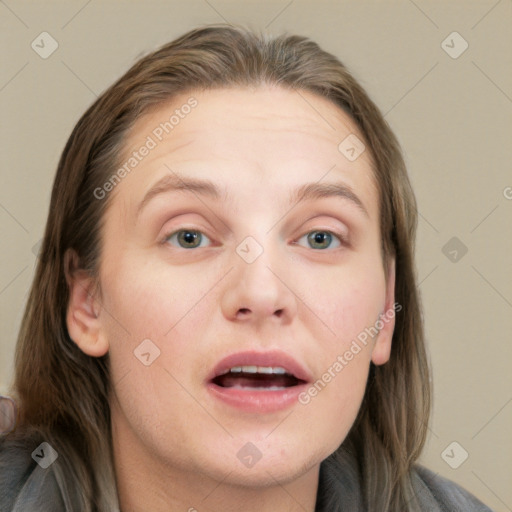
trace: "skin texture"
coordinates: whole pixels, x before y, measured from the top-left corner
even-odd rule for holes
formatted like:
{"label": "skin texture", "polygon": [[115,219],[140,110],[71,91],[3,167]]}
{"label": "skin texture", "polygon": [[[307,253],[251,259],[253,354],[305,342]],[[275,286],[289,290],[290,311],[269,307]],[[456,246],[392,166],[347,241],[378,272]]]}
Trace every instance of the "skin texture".
{"label": "skin texture", "polygon": [[[100,273],[101,293],[91,296],[91,277],[79,272],[70,280],[71,296],[66,319],[70,335],[83,351],[94,357],[110,352],[113,389],[111,399],[115,467],[122,510],[275,511],[314,510],[320,463],[342,443],[355,419],[363,397],[370,362],[383,365],[389,358],[394,319],[386,321],[381,329],[306,405],[297,402],[283,411],[260,414],[241,411],[215,399],[206,390],[205,379],[222,357],[240,351],[282,350],[296,359],[318,380],[366,327],[374,325],[380,313],[394,309],[394,264],[386,276],[380,253],[378,197],[368,149],[351,163],[337,147],[352,132],[362,139],[350,118],[328,100],[307,92],[263,86],[256,89],[225,89],[185,93],[138,120],[128,138],[124,157],[128,157],[151,137],[159,142],[114,189],[102,233],[103,244]],[[220,200],[187,191],[169,192],[154,197],[136,218],[137,208],[147,191],[159,178],[172,173],[211,180],[228,191]],[[331,197],[290,204],[290,192],[306,182],[342,182],[351,188],[367,209],[368,217],[347,199]],[[198,103],[160,142],[151,133],[191,97]],[[183,228],[201,231],[203,238],[198,248],[183,248],[177,236],[166,239],[166,235]],[[264,250],[250,265],[236,252],[237,246],[250,235]],[[144,339],[151,339],[161,354],[147,367],[133,353]],[[248,469],[236,455],[247,442],[254,443],[263,457]],[[347,238],[346,245],[336,239],[315,245],[306,235],[317,230],[338,233]]]}

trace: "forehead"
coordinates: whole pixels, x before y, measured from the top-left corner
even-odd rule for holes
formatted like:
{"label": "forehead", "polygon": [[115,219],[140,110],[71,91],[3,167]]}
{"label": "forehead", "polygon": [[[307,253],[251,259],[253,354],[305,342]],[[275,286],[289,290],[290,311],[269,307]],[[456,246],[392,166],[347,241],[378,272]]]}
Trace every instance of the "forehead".
{"label": "forehead", "polygon": [[222,183],[225,189],[233,188],[239,190],[263,185],[277,196],[306,182],[342,179],[370,202],[368,209],[375,209],[377,201],[371,152],[365,149],[353,162],[342,152],[353,139],[363,141],[362,136],[353,120],[330,100],[307,91],[299,91],[276,87],[262,86],[254,89],[244,88],[219,89],[184,92],[142,116],[133,126],[127,138],[121,160],[125,163],[143,146],[151,147],[131,171],[129,177],[113,190],[131,204],[127,208],[133,211],[149,187],[172,169],[196,177],[202,177]]}
{"label": "forehead", "polygon": [[[261,86],[257,88],[234,88],[193,91],[176,95],[172,100],[156,106],[134,123],[126,141],[128,148],[135,149],[141,138],[149,135],[156,139],[157,143],[175,141],[175,147],[193,131],[196,134],[208,135],[208,139],[194,142],[220,142],[225,131],[231,131],[230,136],[233,143],[237,140],[258,131],[260,137],[267,137],[271,142],[277,133],[281,138],[289,135],[291,139],[298,136],[306,137],[316,144],[322,141],[332,149],[338,150],[338,145],[344,134],[351,133],[363,138],[354,122],[347,113],[328,99],[308,91],[301,91],[275,86]],[[368,161],[371,157],[369,152],[361,156]],[[295,147],[296,152],[303,152],[300,147]],[[229,147],[223,146],[224,151]]]}

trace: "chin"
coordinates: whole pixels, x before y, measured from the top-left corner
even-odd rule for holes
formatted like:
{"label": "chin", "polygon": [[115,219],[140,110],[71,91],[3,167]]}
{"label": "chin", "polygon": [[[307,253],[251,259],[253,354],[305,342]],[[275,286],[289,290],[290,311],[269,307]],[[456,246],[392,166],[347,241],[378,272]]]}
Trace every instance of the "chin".
{"label": "chin", "polygon": [[276,484],[285,485],[298,479],[316,467],[327,455],[304,454],[304,450],[298,450],[290,456],[285,456],[280,453],[280,449],[276,447],[276,453],[261,454],[261,458],[243,461],[243,451],[241,462],[237,457],[228,459],[224,456],[220,468],[217,461],[210,462],[217,467],[212,470],[215,479],[219,478],[219,474],[228,475],[222,482],[230,485],[253,488],[261,488],[275,486]]}
{"label": "chin", "polygon": [[249,488],[260,488],[271,487],[277,485],[286,485],[295,481],[308,472],[311,468],[302,466],[288,466],[282,465],[279,468],[272,464],[261,465],[248,469],[236,467],[232,472],[222,483]]}

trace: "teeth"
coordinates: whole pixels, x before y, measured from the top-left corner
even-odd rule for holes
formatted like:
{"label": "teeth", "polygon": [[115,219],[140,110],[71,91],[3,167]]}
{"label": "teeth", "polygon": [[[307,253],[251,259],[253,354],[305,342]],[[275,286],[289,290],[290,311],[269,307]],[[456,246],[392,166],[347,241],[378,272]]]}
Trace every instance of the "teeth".
{"label": "teeth", "polygon": [[281,367],[266,367],[251,365],[253,366],[239,366],[233,367],[223,373],[225,374],[230,373],[250,373],[257,374],[255,373],[268,374],[272,374],[283,375],[287,373],[285,369]]}
{"label": "teeth", "polygon": [[231,389],[240,389],[247,390],[249,389],[253,391],[278,391],[285,390],[288,388],[279,386],[261,387],[254,387],[235,385],[230,388]]}
{"label": "teeth", "polygon": [[271,367],[258,367],[257,369],[258,373],[271,374],[273,373],[273,368]]}
{"label": "teeth", "polygon": [[240,367],[231,368],[231,371],[235,370],[235,373],[240,368],[240,371],[246,373],[251,373],[274,374],[278,374],[283,375],[287,372],[284,368],[280,367],[273,367],[251,366],[244,366]]}

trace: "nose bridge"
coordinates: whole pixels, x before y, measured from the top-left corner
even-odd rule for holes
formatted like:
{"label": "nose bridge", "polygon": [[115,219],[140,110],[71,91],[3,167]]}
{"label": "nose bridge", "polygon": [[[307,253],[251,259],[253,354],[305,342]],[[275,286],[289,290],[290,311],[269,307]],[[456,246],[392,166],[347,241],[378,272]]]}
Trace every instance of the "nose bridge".
{"label": "nose bridge", "polygon": [[240,224],[244,229],[240,231],[244,237],[235,248],[235,252],[238,257],[235,261],[240,264],[244,270],[248,270],[249,274],[254,273],[250,271],[255,269],[260,273],[264,274],[270,271],[266,266],[272,267],[277,265],[276,257],[279,255],[282,249],[278,245],[277,229],[272,229],[272,222],[268,213],[271,210],[268,196],[265,200],[258,199],[258,205],[253,205],[253,212],[251,218],[244,218]]}
{"label": "nose bridge", "polygon": [[275,273],[279,266],[277,258],[280,252],[273,242],[271,236],[267,236],[262,240],[261,234],[257,240],[254,236],[249,235],[237,246],[236,251],[238,257],[237,266],[240,268],[238,273],[241,284],[243,284],[247,291],[264,293],[269,297],[272,293],[277,294],[278,288],[277,278]]}
{"label": "nose bridge", "polygon": [[245,237],[236,247],[234,257],[234,271],[223,301],[223,306],[227,315],[233,318],[238,318],[242,315],[257,319],[274,316],[291,315],[295,312],[295,307],[293,294],[285,284],[284,267],[282,259],[283,255],[283,248],[279,246],[276,240],[276,235],[272,236],[272,232],[267,235],[264,229],[259,229],[257,233]]}

